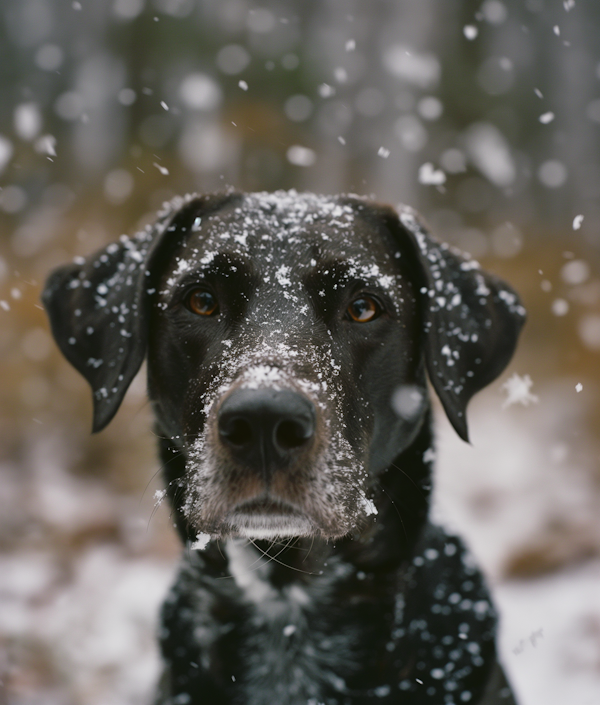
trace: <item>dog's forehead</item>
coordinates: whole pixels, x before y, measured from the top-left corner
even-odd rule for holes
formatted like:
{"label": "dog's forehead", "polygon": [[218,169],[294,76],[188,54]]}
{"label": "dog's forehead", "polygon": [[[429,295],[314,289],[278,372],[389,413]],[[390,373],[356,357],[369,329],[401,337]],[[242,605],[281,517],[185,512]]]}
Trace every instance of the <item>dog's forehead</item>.
{"label": "dog's forehead", "polygon": [[187,240],[187,258],[194,257],[200,265],[207,266],[219,255],[224,254],[242,261],[250,260],[261,269],[288,267],[295,271],[335,262],[348,264],[351,273],[367,279],[367,275],[391,274],[396,271],[394,245],[384,226],[377,227],[364,214],[370,210],[369,201],[286,191],[279,191],[274,193],[251,193],[234,200],[217,211],[196,217]]}

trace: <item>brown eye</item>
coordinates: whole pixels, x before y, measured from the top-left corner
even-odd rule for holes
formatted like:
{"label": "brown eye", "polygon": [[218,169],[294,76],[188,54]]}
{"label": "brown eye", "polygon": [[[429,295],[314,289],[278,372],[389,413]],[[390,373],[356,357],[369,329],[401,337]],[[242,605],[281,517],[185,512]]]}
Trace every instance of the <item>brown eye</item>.
{"label": "brown eye", "polygon": [[188,309],[195,314],[203,316],[209,316],[213,315],[217,312],[218,306],[217,301],[213,294],[203,289],[193,289],[188,295],[186,302]]}
{"label": "brown eye", "polygon": [[381,309],[376,300],[368,296],[361,296],[353,301],[348,307],[347,312],[351,319],[356,322],[368,322],[378,317],[381,313]]}

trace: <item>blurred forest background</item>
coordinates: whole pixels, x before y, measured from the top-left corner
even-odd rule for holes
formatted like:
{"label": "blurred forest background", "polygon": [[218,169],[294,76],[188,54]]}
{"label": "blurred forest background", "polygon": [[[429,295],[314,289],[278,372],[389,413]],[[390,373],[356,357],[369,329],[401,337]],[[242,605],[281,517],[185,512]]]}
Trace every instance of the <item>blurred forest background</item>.
{"label": "blurred forest background", "polygon": [[154,492],[161,487],[142,375],[135,381],[116,420],[101,434],[92,438],[90,392],[54,347],[38,296],[50,268],[91,251],[146,224],[164,200],[189,191],[289,189],[368,194],[393,204],[403,201],[422,210],[436,235],[472,253],[485,267],[508,279],[523,297],[530,318],[510,371],[475,400],[470,409],[472,446],[461,444],[440,414],[436,516],[465,535],[490,578],[504,619],[499,646],[522,705],[593,705],[600,700],[600,3],[590,0],[2,0],[0,10],[0,705],[135,705],[149,702],[159,667],[154,642],[156,614],[180,553],[165,506],[155,508]]}

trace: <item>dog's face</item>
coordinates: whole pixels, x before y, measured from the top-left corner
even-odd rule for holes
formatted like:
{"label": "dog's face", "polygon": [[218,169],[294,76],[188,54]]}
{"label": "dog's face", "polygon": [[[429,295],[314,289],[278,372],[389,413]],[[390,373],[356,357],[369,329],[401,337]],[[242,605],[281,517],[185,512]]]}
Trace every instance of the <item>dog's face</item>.
{"label": "dog's face", "polygon": [[[252,195],[233,202],[209,216],[198,216],[195,227],[174,253],[161,277],[150,330],[149,387],[161,427],[184,448],[188,467],[184,505],[187,518],[198,530],[213,535],[233,533],[256,537],[316,534],[341,537],[375,511],[369,495],[374,478],[412,441],[423,418],[426,391],[415,292],[406,264],[383,222],[377,227],[356,206],[313,196]],[[414,402],[403,416],[394,411],[391,396],[403,388]]]}
{"label": "dog's face", "polygon": [[147,349],[150,394],[160,427],[186,457],[182,510],[194,530],[214,536],[241,535],[258,538],[309,535],[337,538],[364,524],[377,511],[370,495],[380,473],[415,439],[427,410],[425,367],[456,430],[466,438],[465,407],[471,395],[498,375],[511,356],[524,314],[512,290],[432,239],[409,210],[398,213],[359,198],[333,198],[281,193],[189,199],[169,209],[152,230],[56,273],[48,284],[45,300],[57,339],[67,357],[89,380],[95,392],[95,429],[103,427],[114,414]]}

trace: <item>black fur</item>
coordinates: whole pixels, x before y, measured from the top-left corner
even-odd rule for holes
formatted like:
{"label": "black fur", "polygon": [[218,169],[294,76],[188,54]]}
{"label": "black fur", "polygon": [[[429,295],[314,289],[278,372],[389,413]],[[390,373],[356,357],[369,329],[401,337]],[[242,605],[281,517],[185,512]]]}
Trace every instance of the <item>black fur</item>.
{"label": "black fur", "polygon": [[[394,210],[357,197],[326,197],[281,193],[177,198],[146,231],[52,274],[43,297],[57,342],[70,362],[86,377],[94,393],[94,431],[109,423],[145,356],[167,488],[181,538],[187,545],[180,574],[164,606],[161,641],[166,666],[158,704],[254,705],[307,705],[515,703],[494,655],[495,615],[482,577],[459,540],[428,523],[432,446],[426,371],[457,433],[467,441],[466,407],[471,397],[500,374],[513,353],[525,313],[513,291],[463,255],[434,240],[411,209]],[[189,303],[194,291],[210,298],[205,316]],[[371,307],[364,321],[353,319],[353,305],[359,313]]]}

